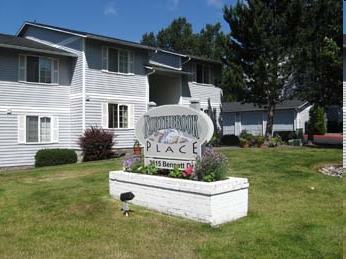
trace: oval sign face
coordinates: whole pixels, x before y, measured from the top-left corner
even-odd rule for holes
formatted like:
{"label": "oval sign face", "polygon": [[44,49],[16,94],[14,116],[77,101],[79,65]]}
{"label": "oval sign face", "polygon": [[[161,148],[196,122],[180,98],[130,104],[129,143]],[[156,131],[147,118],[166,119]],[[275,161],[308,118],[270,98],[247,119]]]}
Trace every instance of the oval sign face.
{"label": "oval sign face", "polygon": [[144,148],[144,153],[145,157],[149,157],[153,159],[149,162],[154,162],[158,167],[167,168],[172,168],[158,165],[156,158],[162,158],[177,160],[195,160],[197,156],[201,156],[201,150],[202,146],[211,139],[214,131],[214,127],[212,121],[206,113],[189,107],[178,105],[165,105],[151,109],[140,118],[137,123],[135,128],[136,138],[140,141]]}

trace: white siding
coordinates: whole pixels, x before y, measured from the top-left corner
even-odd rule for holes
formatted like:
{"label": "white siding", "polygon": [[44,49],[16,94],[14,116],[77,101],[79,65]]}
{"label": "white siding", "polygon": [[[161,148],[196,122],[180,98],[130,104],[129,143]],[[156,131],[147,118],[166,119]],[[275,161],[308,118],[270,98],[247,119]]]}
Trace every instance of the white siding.
{"label": "white siding", "polygon": [[294,110],[283,110],[285,111],[276,110],[274,115],[274,119],[273,132],[276,131],[294,131],[294,128],[295,114]]}
{"label": "white siding", "polygon": [[[34,164],[34,156],[38,150],[46,148],[69,148],[69,134],[68,130],[69,126],[69,113],[65,111],[66,112],[52,109],[44,110],[38,107],[36,111],[32,109],[30,112],[19,111],[20,107],[12,109],[12,114],[7,114],[6,111],[0,111],[0,151],[0,167],[30,165]],[[19,115],[52,116],[57,116],[59,119],[59,143],[41,144],[18,144],[18,123]]]}
{"label": "white siding", "polygon": [[[147,77],[144,72],[142,65],[146,57],[142,51],[133,50],[135,54],[135,73],[128,75],[118,73],[103,71],[102,68],[102,46],[108,46],[105,42],[104,44],[94,41],[87,41],[86,52],[86,59],[87,63],[86,74],[86,95],[90,99],[85,103],[86,127],[93,126],[102,126],[102,103],[109,103],[107,102],[131,105],[134,109],[134,124],[140,116],[147,111]],[[128,148],[133,147],[134,139],[135,141],[134,128],[130,129],[111,129],[114,133],[116,143],[114,147],[117,148]]]}
{"label": "white siding", "polygon": [[[210,101],[210,104],[213,110],[215,110],[216,114],[216,123],[219,131],[220,129],[221,131],[221,124],[222,126],[220,113],[221,111],[221,104],[222,90],[219,88],[212,85],[208,85],[200,84],[193,82],[189,82],[188,85],[192,100],[193,99],[199,99],[201,106],[201,108],[205,110],[208,109],[208,101]],[[190,98],[188,98],[184,97],[182,103],[189,103]]]}
{"label": "white siding", "polygon": [[235,133],[235,125],[236,119],[235,121],[236,115],[235,113],[224,113],[222,117],[223,117],[223,135],[234,135]]}
{"label": "white siding", "polygon": [[254,135],[262,135],[263,133],[263,121],[262,112],[245,112],[241,113],[241,129],[242,131],[245,130],[249,133],[253,134]]}

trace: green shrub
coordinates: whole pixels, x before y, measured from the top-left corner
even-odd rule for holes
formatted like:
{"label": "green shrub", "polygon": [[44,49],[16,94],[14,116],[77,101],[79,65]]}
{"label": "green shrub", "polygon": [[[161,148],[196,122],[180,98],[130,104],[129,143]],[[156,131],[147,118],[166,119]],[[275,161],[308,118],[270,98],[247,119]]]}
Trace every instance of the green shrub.
{"label": "green shrub", "polygon": [[37,152],[35,156],[35,167],[51,166],[56,165],[69,164],[76,163],[77,161],[77,155],[75,151],[70,149],[44,149],[37,151]]}
{"label": "green shrub", "polygon": [[255,144],[254,134],[253,136],[250,132],[249,134],[246,130],[243,130],[240,135],[239,138],[239,139],[243,139],[247,140],[247,143],[251,146]]}
{"label": "green shrub", "polygon": [[315,106],[315,105],[310,109],[309,113],[309,117],[308,128],[310,132],[311,130],[313,134],[324,135],[326,132],[326,121],[325,112],[323,107]]}
{"label": "green shrub", "polygon": [[108,159],[114,156],[114,152],[111,150],[114,144],[113,137],[113,133],[102,128],[92,126],[84,131],[83,135],[79,137],[79,144],[83,152],[83,161],[93,161],[97,160]]}

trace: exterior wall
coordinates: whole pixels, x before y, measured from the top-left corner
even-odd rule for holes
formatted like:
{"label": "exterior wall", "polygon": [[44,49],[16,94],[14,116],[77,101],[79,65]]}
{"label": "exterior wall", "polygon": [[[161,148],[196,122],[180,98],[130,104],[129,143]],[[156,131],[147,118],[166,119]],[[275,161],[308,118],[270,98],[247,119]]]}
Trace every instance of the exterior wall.
{"label": "exterior wall", "polygon": [[171,67],[179,69],[181,68],[181,57],[176,55],[173,55],[169,53],[159,51],[157,52],[152,54],[149,60],[149,64],[157,65],[161,65],[169,67]]}
{"label": "exterior wall", "polygon": [[234,113],[224,113],[223,115],[222,113],[223,123],[223,135],[234,135],[236,134],[235,130],[236,126],[235,127],[236,121],[236,114]]}
{"label": "exterior wall", "polygon": [[178,104],[180,100],[181,94],[182,96],[181,89],[181,75],[171,76],[167,76],[154,73],[154,74],[150,75],[149,80],[150,89],[149,100],[154,101],[157,105],[172,104]]}
{"label": "exterior wall", "polygon": [[84,98],[82,97],[83,91],[83,63],[85,59],[83,53],[83,39],[77,36],[42,28],[30,26],[26,31],[24,37],[33,40],[68,51],[77,55],[77,58],[72,62],[70,73],[71,82],[69,91],[70,91],[69,99],[70,105],[70,126],[69,130],[71,135],[70,138],[70,148],[75,149],[79,149],[78,142],[78,137],[83,131],[83,117]]}
{"label": "exterior wall", "polygon": [[[147,57],[145,51],[133,49],[135,56],[135,69],[134,74],[124,74],[105,71],[102,70],[102,46],[110,46],[109,44],[98,41],[90,40],[86,40],[86,66],[85,89],[85,95],[90,100],[85,103],[85,127],[94,126],[106,126],[102,124],[102,103],[113,103],[133,105],[133,115],[134,123],[144,113],[147,111],[148,95],[148,79],[143,66],[146,62]],[[113,147],[117,148],[127,148],[132,147],[135,139],[134,127],[127,129],[111,129],[114,133],[116,143]],[[112,47],[122,47],[113,45]]]}
{"label": "exterior wall", "polygon": [[[223,134],[233,134],[239,137],[241,131],[245,130],[250,133],[256,135],[263,135],[265,134],[267,119],[267,111],[255,111],[251,112],[228,113],[226,112],[222,114],[223,122]],[[275,111],[273,131],[294,131],[297,129],[304,129],[305,122],[307,122],[309,118],[309,112],[310,106],[307,107],[298,113],[294,110],[279,110]]]}
{"label": "exterior wall", "polygon": [[296,129],[303,129],[303,133],[305,133],[305,126],[309,119],[309,114],[310,108],[313,106],[307,106],[307,107],[300,111],[299,112],[297,115],[297,125]]}
{"label": "exterior wall", "polygon": [[[37,151],[44,148],[59,148],[63,147],[70,148],[70,140],[69,133],[70,129],[69,102],[70,89],[69,84],[69,80],[70,74],[67,68],[59,70],[60,81],[63,85],[40,84],[34,83],[18,82],[18,54],[35,54],[0,49],[1,56],[0,59],[0,145],[0,167],[29,165],[34,163],[34,156]],[[42,144],[18,144],[18,137],[19,132],[18,125],[19,115],[48,116],[54,116],[58,117],[59,125],[59,139],[58,143]],[[59,58],[60,67],[71,67],[71,61],[67,58]]]}
{"label": "exterior wall", "polygon": [[294,110],[281,110],[283,111],[277,110],[279,111],[276,111],[275,110],[273,131],[294,131],[295,127],[295,123],[296,113]]}
{"label": "exterior wall", "polygon": [[240,114],[241,120],[241,131],[245,130],[249,133],[253,134],[254,135],[263,135],[263,120],[262,113],[264,112],[244,112]]}
{"label": "exterior wall", "polygon": [[193,99],[199,99],[201,107],[201,109],[205,110],[209,110],[211,105],[211,107],[215,114],[215,120],[218,130],[221,130],[221,114],[220,116],[221,110],[221,106],[222,90],[219,88],[212,85],[199,84],[199,83],[192,82],[188,82],[188,88],[190,96],[183,96],[181,99],[180,103],[186,105],[188,105],[190,100]]}

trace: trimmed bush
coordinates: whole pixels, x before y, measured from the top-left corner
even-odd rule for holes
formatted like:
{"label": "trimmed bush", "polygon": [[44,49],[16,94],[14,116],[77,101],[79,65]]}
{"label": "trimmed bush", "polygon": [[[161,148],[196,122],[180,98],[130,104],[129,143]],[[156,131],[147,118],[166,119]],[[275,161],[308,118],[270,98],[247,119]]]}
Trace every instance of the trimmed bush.
{"label": "trimmed bush", "polygon": [[57,149],[43,149],[36,152],[35,159],[35,167],[51,166],[55,165],[59,165],[76,163],[77,161],[77,155],[75,151],[70,149],[61,149],[55,148]]}
{"label": "trimmed bush", "polygon": [[111,150],[114,144],[113,137],[113,133],[102,128],[92,126],[84,131],[83,135],[79,137],[79,144],[83,152],[83,161],[91,161],[107,159],[114,157],[114,152]]}

